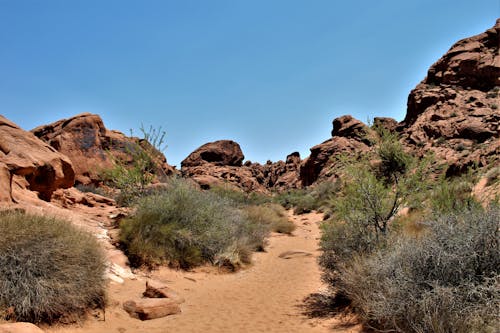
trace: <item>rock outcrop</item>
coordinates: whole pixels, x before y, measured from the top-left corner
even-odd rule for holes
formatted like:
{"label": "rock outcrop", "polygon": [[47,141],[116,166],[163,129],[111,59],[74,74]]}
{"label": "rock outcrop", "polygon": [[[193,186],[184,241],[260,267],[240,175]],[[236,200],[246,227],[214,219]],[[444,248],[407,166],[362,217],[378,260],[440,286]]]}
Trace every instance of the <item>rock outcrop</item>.
{"label": "rock outcrop", "polygon": [[303,186],[308,186],[313,184],[319,179],[324,180],[336,176],[333,170],[335,163],[334,156],[340,154],[347,154],[352,155],[367,152],[370,148],[371,143],[368,137],[370,130],[366,125],[349,115],[346,115],[333,120],[332,138],[322,143],[311,148],[311,155],[303,161],[300,168],[300,179]]}
{"label": "rock outcrop", "polygon": [[13,193],[14,182],[20,187],[37,192],[39,197],[45,200],[50,200],[53,192],[58,189],[72,187],[74,183],[75,175],[74,169],[70,159],[59,153],[53,148],[33,135],[32,133],[25,131],[4,117],[0,116],[0,194],[0,201],[9,203],[15,200]]}
{"label": "rock outcrop", "polygon": [[200,166],[210,162],[211,165],[224,166],[233,166],[238,167],[242,165],[244,158],[240,145],[234,141],[228,140],[218,140],[220,141],[211,142],[203,145],[194,151],[185,159],[181,163],[182,168]]}
{"label": "rock outcrop", "polygon": [[270,190],[283,190],[300,186],[298,179],[298,171],[300,163],[300,155],[297,153],[290,154],[285,161],[279,161],[275,163],[269,162],[263,165],[247,161],[243,166],[242,164],[244,156],[238,143],[230,140],[221,140],[208,143],[197,149],[186,158],[181,164],[181,171],[183,176],[191,178],[203,188],[209,188],[225,184],[229,184],[248,192],[254,191],[255,192],[266,193]]}
{"label": "rock outcrop", "polygon": [[429,69],[427,76],[409,95],[407,115],[401,125],[404,142],[415,149],[434,152],[438,160],[449,164],[448,175],[464,172],[472,164],[483,166],[498,159],[500,154],[500,144],[499,140],[500,126],[500,18],[494,27],[479,35],[464,39],[452,46],[450,50]]}
{"label": "rock outcrop", "polygon": [[[131,162],[131,150],[137,149],[138,145],[147,145],[148,143],[137,138],[129,137],[120,132],[106,129],[100,116],[88,113],[83,113],[68,119],[64,119],[51,124],[38,127],[32,130],[34,134],[58,151],[69,157],[73,163],[76,173],[76,184],[84,184],[99,183],[101,179],[100,173],[105,169],[112,167],[112,163],[113,159],[119,159],[127,162]],[[174,172],[173,168],[167,164],[165,157],[160,152],[156,152],[158,168],[163,169],[166,174],[170,174]]]}

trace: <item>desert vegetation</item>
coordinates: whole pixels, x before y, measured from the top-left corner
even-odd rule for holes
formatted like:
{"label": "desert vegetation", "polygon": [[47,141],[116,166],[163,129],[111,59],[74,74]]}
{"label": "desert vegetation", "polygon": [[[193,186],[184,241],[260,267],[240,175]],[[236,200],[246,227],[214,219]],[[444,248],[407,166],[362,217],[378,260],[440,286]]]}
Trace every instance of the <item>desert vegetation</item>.
{"label": "desert vegetation", "polygon": [[72,226],[70,222],[51,218],[27,214],[15,211],[5,211],[0,213],[0,282],[0,318],[34,322],[53,322],[61,319],[74,320],[85,313],[86,309],[105,306],[105,261],[103,253],[95,237]]}
{"label": "desert vegetation", "polygon": [[293,226],[286,218],[282,210],[274,205],[255,206],[245,202],[239,192],[229,193],[226,189],[221,196],[217,191],[203,191],[187,180],[172,178],[164,190],[139,199],[135,213],[129,218],[121,223],[121,240],[133,264],[153,266],[159,264],[166,264],[183,268],[189,268],[206,262],[217,265],[236,267],[250,262],[251,252],[264,249],[265,239],[270,231],[285,232],[291,233]]}
{"label": "desert vegetation", "polygon": [[[321,245],[324,251],[320,259],[325,278],[338,298],[348,299],[352,309],[357,312],[366,325],[378,330],[400,332],[493,332],[498,325],[500,267],[499,208],[493,203],[486,210],[471,196],[473,178],[469,175],[452,179],[429,176],[430,158],[418,159],[405,152],[394,135],[381,131],[379,135],[378,149],[367,159],[348,161],[342,171],[345,175],[340,193],[329,202],[334,215],[323,224]],[[410,212],[401,215],[402,207]]]}
{"label": "desert vegetation", "polygon": [[[127,144],[125,148],[125,152],[128,157],[127,159],[115,157],[108,151],[107,153],[113,164],[111,168],[101,170],[102,178],[105,184],[117,190],[116,199],[117,203],[123,206],[130,206],[140,197],[146,194],[148,186],[156,179],[166,180],[166,175],[161,164],[162,151],[166,149],[165,138],[166,132],[159,128],[150,127],[146,130],[142,124],[140,130],[142,134],[142,139],[135,138],[135,140]],[[131,130],[131,137],[133,135]]]}

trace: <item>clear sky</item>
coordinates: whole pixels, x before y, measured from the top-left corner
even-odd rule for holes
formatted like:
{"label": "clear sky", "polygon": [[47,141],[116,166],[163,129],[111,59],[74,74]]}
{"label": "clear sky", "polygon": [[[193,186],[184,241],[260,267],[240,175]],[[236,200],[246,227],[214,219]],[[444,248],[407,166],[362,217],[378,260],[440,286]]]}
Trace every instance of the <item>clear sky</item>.
{"label": "clear sky", "polygon": [[348,113],[363,121],[378,115],[404,119],[408,93],[426,74],[428,67],[438,59],[458,40],[481,32],[491,27],[500,15],[500,0],[379,0],[375,1],[295,0],[158,0],[0,0],[0,113],[27,130],[84,112],[98,113],[103,118],[107,128],[120,130],[128,134],[130,129],[138,129],[140,124],[160,126],[167,131],[168,148],[165,153],[170,164],[177,164],[201,144],[220,139],[232,139],[239,142],[247,159],[259,162],[283,159],[290,152],[299,151],[303,158],[309,154],[309,148],[329,138],[332,119]]}

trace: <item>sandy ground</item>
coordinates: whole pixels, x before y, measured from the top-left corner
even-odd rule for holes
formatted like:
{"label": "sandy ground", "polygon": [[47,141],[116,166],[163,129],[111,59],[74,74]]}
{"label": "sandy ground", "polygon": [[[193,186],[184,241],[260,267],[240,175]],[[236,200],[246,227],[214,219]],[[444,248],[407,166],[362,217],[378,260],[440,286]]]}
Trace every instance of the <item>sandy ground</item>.
{"label": "sandy ground", "polygon": [[[332,318],[309,318],[303,314],[303,299],[311,294],[324,291],[325,287],[320,281],[320,271],[317,264],[320,214],[311,213],[306,215],[289,217],[298,227],[292,236],[273,234],[265,253],[255,253],[252,267],[235,273],[219,273],[210,268],[200,268],[193,272],[178,271],[165,268],[153,272],[148,276],[140,276],[135,280],[126,279],[122,285],[111,281],[109,295],[110,300],[106,312],[106,321],[100,316],[88,319],[83,324],[45,328],[46,332],[55,333],[80,332],[106,333],[115,332],[123,333],[144,332],[198,332],[202,333],[221,332],[348,332],[360,332],[359,326],[339,327],[339,320]],[[144,289],[145,281],[149,278],[165,282],[187,301],[181,305],[182,313],[158,319],[143,321],[131,318],[122,308],[122,302],[140,297]],[[280,258],[279,255],[289,250],[299,250],[311,254],[306,256],[300,254],[289,259]]]}

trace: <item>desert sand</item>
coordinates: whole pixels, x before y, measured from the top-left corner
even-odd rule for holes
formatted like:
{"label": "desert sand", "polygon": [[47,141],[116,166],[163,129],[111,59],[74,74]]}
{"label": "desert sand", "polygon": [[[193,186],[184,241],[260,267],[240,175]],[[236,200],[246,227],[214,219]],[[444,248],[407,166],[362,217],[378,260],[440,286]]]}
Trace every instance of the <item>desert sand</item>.
{"label": "desert sand", "polygon": [[[311,213],[306,215],[296,216],[290,214],[290,219],[298,226],[292,236],[274,234],[270,237],[266,252],[255,253],[252,266],[235,273],[222,273],[213,268],[204,267],[188,272],[164,268],[148,273],[137,274],[137,279],[126,279],[123,284],[111,282],[105,320],[101,315],[89,319],[78,325],[63,325],[45,328],[46,332],[59,333],[78,332],[82,333],[137,332],[259,332],[360,332],[359,325],[341,326],[346,323],[337,318],[310,318],[304,314],[303,300],[310,294],[325,291],[325,286],[321,281],[317,258],[320,253],[318,247],[321,214]],[[141,321],[130,317],[122,308],[122,302],[142,296],[147,279],[152,279],[166,283],[187,301],[181,305],[182,313],[148,321]]]}

